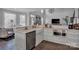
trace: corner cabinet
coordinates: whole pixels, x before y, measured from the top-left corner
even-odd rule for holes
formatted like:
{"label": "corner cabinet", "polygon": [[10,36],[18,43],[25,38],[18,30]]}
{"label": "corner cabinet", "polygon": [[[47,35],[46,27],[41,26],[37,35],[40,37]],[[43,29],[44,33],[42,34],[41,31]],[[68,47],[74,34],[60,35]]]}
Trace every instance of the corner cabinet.
{"label": "corner cabinet", "polygon": [[36,46],[41,43],[42,40],[43,42],[44,38],[44,30],[42,29],[38,30],[36,30],[36,45],[34,46]]}

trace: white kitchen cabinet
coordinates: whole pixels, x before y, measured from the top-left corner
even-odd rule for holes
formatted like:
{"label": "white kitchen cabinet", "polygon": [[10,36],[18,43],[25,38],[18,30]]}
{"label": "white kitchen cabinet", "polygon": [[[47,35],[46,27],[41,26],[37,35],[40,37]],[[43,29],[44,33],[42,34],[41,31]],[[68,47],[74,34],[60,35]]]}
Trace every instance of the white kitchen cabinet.
{"label": "white kitchen cabinet", "polygon": [[36,30],[36,46],[40,43],[41,43],[42,40],[43,42],[44,38],[44,33],[43,29],[39,29],[41,30]]}
{"label": "white kitchen cabinet", "polygon": [[26,37],[25,33],[20,32],[16,32],[15,35],[15,42],[16,50],[26,50]]}
{"label": "white kitchen cabinet", "polygon": [[47,29],[48,28],[44,29],[44,40],[51,41],[52,39],[53,34],[53,30]]}
{"label": "white kitchen cabinet", "polygon": [[44,40],[46,40],[52,42],[63,44],[72,46],[77,47],[79,47],[79,31],[77,30],[71,30],[69,29],[66,34],[66,36],[58,35],[53,35],[53,29],[52,28],[50,29],[44,29]]}
{"label": "white kitchen cabinet", "polygon": [[77,30],[68,30],[67,34],[68,44],[69,45],[77,47],[79,47],[79,31]]}
{"label": "white kitchen cabinet", "polygon": [[52,42],[59,40],[60,37],[58,36],[53,35],[53,29],[51,28],[47,29],[44,29],[44,40],[46,40]]}
{"label": "white kitchen cabinet", "polygon": [[[16,45],[16,49],[25,50],[26,50],[26,35],[25,34],[29,32],[36,31],[35,37],[36,35],[35,39],[36,37],[36,42],[35,46],[36,46],[41,43],[41,41],[45,40],[48,41],[57,43],[62,44],[63,44],[75,47],[79,47],[79,31],[78,30],[74,30],[68,29],[66,35],[67,36],[58,35],[54,35],[53,32],[53,28],[34,28],[36,29],[23,30],[22,28],[21,32],[19,29],[17,32],[15,30],[15,39]],[[32,35],[31,38],[33,37]],[[30,36],[30,35],[29,34],[29,36]]]}

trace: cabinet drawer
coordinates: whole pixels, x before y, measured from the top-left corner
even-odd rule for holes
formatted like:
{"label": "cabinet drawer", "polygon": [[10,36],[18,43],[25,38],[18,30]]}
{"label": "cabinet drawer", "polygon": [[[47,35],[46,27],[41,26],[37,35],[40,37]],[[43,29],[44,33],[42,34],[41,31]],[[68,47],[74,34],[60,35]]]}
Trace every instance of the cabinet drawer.
{"label": "cabinet drawer", "polygon": [[79,35],[77,34],[67,34],[67,37],[73,39],[79,39]]}
{"label": "cabinet drawer", "polygon": [[53,36],[53,32],[49,32],[45,31],[44,34],[46,36]]}

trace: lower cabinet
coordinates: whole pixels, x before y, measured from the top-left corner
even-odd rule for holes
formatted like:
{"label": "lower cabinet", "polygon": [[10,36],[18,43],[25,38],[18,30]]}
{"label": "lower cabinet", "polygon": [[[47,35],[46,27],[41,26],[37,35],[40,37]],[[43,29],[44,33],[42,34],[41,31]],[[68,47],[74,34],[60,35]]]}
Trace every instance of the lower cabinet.
{"label": "lower cabinet", "polygon": [[68,30],[67,34],[66,32],[67,35],[66,36],[56,35],[53,34],[53,30],[45,29],[44,30],[44,40],[46,40],[52,42],[63,44],[70,45],[70,46],[79,47],[79,42],[78,44],[79,40],[79,32],[76,30]]}
{"label": "lower cabinet", "polygon": [[53,30],[48,29],[44,29],[44,40],[51,41],[52,42],[54,37],[53,36]]}
{"label": "lower cabinet", "polygon": [[79,31],[75,30],[69,30],[67,31],[67,35],[66,36],[54,35],[53,33],[53,29],[39,29],[41,30],[37,30],[26,33],[24,32],[25,33],[21,32],[16,32],[15,35],[15,41],[16,49],[19,50],[30,50],[34,47],[38,45],[42,40],[46,40],[52,42],[61,43],[59,44],[64,44],[76,47],[79,47]]}
{"label": "lower cabinet", "polygon": [[20,32],[16,32],[15,35],[15,42],[16,50],[26,50],[26,37],[25,33]]}
{"label": "lower cabinet", "polygon": [[40,42],[44,40],[44,30],[42,29],[40,30],[36,30],[36,45],[34,46],[36,46],[40,43],[42,43]]}

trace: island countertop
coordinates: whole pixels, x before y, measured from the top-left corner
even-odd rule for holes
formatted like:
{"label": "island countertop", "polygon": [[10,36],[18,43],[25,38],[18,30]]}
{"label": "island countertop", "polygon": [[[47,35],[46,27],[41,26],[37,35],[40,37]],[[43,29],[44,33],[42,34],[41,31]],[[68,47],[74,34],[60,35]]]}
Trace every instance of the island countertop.
{"label": "island countertop", "polygon": [[24,28],[20,28],[15,30],[16,32],[27,33],[32,31],[41,30],[45,27],[41,26],[39,26],[35,28],[24,29],[26,28],[22,27]]}

